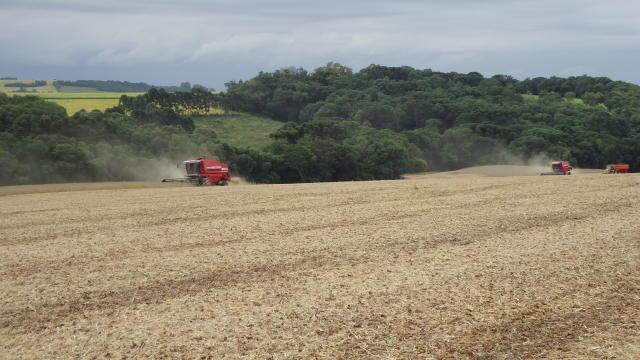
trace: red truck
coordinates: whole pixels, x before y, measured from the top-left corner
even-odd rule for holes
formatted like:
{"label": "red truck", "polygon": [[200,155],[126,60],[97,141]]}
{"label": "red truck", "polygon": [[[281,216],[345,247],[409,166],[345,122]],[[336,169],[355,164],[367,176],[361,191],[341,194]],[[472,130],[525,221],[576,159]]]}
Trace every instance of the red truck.
{"label": "red truck", "polygon": [[229,168],[227,164],[221,162],[216,160],[210,160],[203,157],[192,160],[183,161],[187,176],[184,178],[173,178],[163,179],[162,182],[188,182],[199,186],[206,185],[227,185],[230,180]]}
{"label": "red truck", "polygon": [[550,172],[544,172],[539,175],[571,175],[572,169],[573,171],[572,167],[568,161],[557,161],[551,163],[551,167],[552,171]]}

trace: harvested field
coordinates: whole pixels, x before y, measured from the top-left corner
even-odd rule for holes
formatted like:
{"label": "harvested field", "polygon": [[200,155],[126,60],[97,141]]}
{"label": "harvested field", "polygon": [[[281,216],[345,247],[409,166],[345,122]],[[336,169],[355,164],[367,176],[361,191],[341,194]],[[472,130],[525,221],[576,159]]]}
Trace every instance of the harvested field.
{"label": "harvested field", "polygon": [[129,181],[131,182],[107,182],[85,183],[72,183],[50,184],[29,185],[7,186],[0,186],[0,196],[27,194],[63,192],[85,191],[108,190],[129,189],[152,188],[163,188],[179,186],[184,186],[187,184],[171,183],[172,184],[156,182]]}
{"label": "harvested field", "polygon": [[171,358],[425,358],[640,358],[640,175],[502,176],[436,174],[395,181],[255,186],[134,188],[15,194],[0,197],[0,343],[3,358],[165,357]]}

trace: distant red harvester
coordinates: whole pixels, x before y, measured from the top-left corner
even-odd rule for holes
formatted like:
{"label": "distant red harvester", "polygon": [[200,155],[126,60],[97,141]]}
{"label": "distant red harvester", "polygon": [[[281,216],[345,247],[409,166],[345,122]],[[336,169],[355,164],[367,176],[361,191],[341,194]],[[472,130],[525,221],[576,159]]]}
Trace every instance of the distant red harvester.
{"label": "distant red harvester", "polygon": [[228,165],[219,161],[206,159],[203,157],[192,160],[188,160],[183,162],[185,166],[187,177],[183,178],[173,178],[163,179],[162,182],[188,182],[197,185],[227,185],[230,178]]}
{"label": "distant red harvester", "polygon": [[544,172],[539,175],[571,175],[572,169],[572,167],[568,161],[555,161],[557,162],[552,162],[551,165],[552,171],[550,172]]}

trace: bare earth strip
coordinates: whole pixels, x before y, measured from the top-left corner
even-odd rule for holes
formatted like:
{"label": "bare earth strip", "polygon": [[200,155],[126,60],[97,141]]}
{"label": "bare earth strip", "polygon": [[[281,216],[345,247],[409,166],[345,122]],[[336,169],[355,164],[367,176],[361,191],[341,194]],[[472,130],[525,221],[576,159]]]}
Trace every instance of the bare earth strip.
{"label": "bare earth strip", "polygon": [[546,177],[522,176],[486,177],[471,173],[414,176],[402,181],[215,187],[153,187],[133,184],[92,186],[18,188],[7,189],[0,199],[0,357],[13,358],[161,357],[170,358],[330,358],[640,358],[640,177],[591,174]]}

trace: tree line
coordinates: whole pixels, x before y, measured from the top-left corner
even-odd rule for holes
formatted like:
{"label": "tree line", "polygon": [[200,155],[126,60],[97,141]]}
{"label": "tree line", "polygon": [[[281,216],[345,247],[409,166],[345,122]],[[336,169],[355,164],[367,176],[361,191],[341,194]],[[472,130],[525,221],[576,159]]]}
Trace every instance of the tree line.
{"label": "tree line", "polygon": [[192,85],[188,82],[183,82],[178,86],[158,86],[152,85],[142,82],[134,82],[109,80],[105,81],[99,80],[77,80],[73,81],[55,80],[52,84],[59,90],[63,87],[74,87],[91,88],[97,91],[114,92],[146,92],[152,89],[161,89],[172,92],[189,92],[193,88],[208,89],[201,85]]}
{"label": "tree line", "polygon": [[176,113],[193,115],[206,114],[213,108],[220,108],[219,98],[209,91],[199,87],[195,87],[189,91],[171,92],[161,89],[152,88],[146,93],[141,95],[133,96],[122,95],[119,101],[118,107],[122,110],[135,116],[136,112],[149,106],[170,109]]}
{"label": "tree line", "polygon": [[[252,182],[265,183],[279,183],[387,179],[396,179],[406,172],[422,171],[426,169],[424,161],[420,159],[405,137],[387,129],[377,129],[352,121],[336,121],[332,119],[318,119],[303,123],[288,123],[272,135],[273,144],[263,151],[233,147],[224,143],[224,139],[219,139],[219,146],[214,146],[216,156],[228,162],[235,173],[240,174]],[[196,114],[208,112],[210,108],[227,108],[224,94],[215,94],[197,89],[188,92],[172,93],[161,90],[152,89],[147,93],[137,97],[122,96],[117,109],[138,119],[140,110],[146,111],[148,107],[169,110],[178,114]]]}
{"label": "tree line", "polygon": [[629,162],[636,171],[640,170],[640,86],[602,77],[581,76],[565,78],[556,77],[519,80],[507,75],[485,77],[478,73],[444,73],[407,67],[390,67],[372,65],[357,72],[334,62],[310,72],[296,67],[261,73],[249,80],[228,83],[226,92],[220,94],[222,103],[229,109],[263,115],[286,123],[303,124],[316,121],[351,122],[370,128],[391,130],[409,143],[409,152],[417,155],[431,170],[450,170],[472,165],[512,162],[513,156],[525,159],[542,153],[551,158],[566,159],[581,167],[600,168],[611,162]]}
{"label": "tree line", "polygon": [[271,135],[275,142],[265,151],[237,148],[224,144],[219,149],[220,157],[229,163],[233,171],[242,175],[249,181],[260,183],[279,183],[398,179],[403,173],[427,170],[424,164],[411,154],[408,142],[400,135],[388,130],[378,130],[349,121],[338,122],[327,120],[319,120],[299,124],[289,123]]}
{"label": "tree line", "polygon": [[[160,91],[152,91],[138,98],[123,98],[119,106],[103,111],[82,111],[68,117],[64,108],[35,96],[11,97],[0,93],[0,184],[17,184],[80,181],[99,181],[144,179],[157,180],[175,173],[175,162],[201,155],[219,158],[230,163],[235,174],[244,176],[251,181],[273,183],[398,178],[403,172],[425,170],[421,162],[412,162],[406,139],[392,131],[375,129],[352,122],[339,122],[323,120],[300,124],[288,124],[272,135],[273,145],[264,151],[239,148],[228,145],[211,130],[195,128],[192,116],[185,115],[182,97],[168,96],[177,103],[164,101]],[[193,97],[198,98],[198,91],[192,91]]]}
{"label": "tree line", "polygon": [[148,179],[165,176],[160,169],[160,158],[169,162],[202,153],[207,155],[206,148],[200,148],[199,144],[205,142],[202,135],[195,131],[192,119],[164,108],[149,106],[137,112],[135,117],[126,114],[116,108],[105,111],[79,112],[69,117],[63,107],[35,96],[9,96],[0,93],[0,184],[18,184],[81,181],[98,181]]}
{"label": "tree line", "polygon": [[4,86],[7,87],[18,87],[22,88],[33,87],[40,87],[45,86],[47,85],[47,81],[43,80],[37,80],[28,83],[24,82],[17,82],[5,83]]}
{"label": "tree line", "polygon": [[[228,83],[226,91],[215,94],[197,87],[185,92],[174,92],[153,88],[138,97],[122,96],[118,106],[105,111],[79,112],[69,117],[62,107],[33,96],[12,97],[0,94],[0,184],[139,179],[141,173],[148,178],[159,178],[168,175],[160,171],[160,158],[171,162],[202,155],[217,157],[228,162],[235,173],[257,183],[398,179],[403,173],[428,170],[450,170],[468,166],[511,162],[515,157],[522,160],[543,154],[551,158],[569,160],[576,166],[601,168],[612,162],[630,162],[634,171],[640,170],[640,86],[600,77],[537,78],[520,81],[505,75],[485,77],[478,73],[444,73],[410,68],[372,65],[357,72],[334,62],[310,72],[296,67],[261,73],[249,80]],[[273,142],[267,149],[257,150],[230,146],[213,132],[194,126],[193,116],[208,112],[212,107],[263,115],[283,122],[283,126],[271,136]]]}

